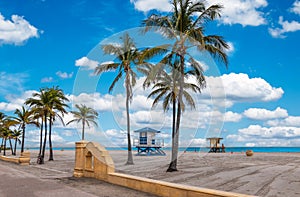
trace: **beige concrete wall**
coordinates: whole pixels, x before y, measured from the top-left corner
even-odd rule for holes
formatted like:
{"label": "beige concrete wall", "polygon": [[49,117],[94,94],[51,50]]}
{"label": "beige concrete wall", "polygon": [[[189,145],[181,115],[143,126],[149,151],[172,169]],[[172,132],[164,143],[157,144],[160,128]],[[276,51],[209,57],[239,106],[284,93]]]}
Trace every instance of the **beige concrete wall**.
{"label": "beige concrete wall", "polygon": [[26,151],[22,153],[20,157],[4,156],[0,156],[0,160],[1,160],[14,163],[19,163],[21,165],[29,165],[30,163],[30,152]]}
{"label": "beige concrete wall", "polygon": [[106,149],[98,143],[82,141],[80,142],[76,142],[76,149],[74,175],[76,177],[90,177],[105,181],[114,184],[119,185],[141,191],[153,194],[164,197],[250,197],[250,195],[239,194],[235,193],[221,191],[208,189],[189,186],[161,181],[129,175],[119,173],[115,173],[113,160]]}

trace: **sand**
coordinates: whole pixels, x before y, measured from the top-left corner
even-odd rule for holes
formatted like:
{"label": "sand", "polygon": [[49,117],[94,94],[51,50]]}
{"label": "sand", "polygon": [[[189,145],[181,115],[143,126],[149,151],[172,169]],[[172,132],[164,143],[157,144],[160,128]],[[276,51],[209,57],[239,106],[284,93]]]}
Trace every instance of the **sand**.
{"label": "sand", "polygon": [[[300,196],[300,153],[254,153],[253,157],[248,157],[243,153],[197,153],[193,152],[181,153],[178,162],[178,172],[166,173],[167,166],[170,160],[170,153],[167,152],[167,156],[134,156],[135,165],[131,166],[125,165],[127,155],[127,151],[109,151],[115,163],[116,171],[128,174],[176,183],[239,193],[262,196],[283,196],[296,197]],[[97,196],[123,196],[129,194],[125,196],[153,196],[142,192],[134,193],[135,191],[120,187],[115,186],[96,180],[83,178],[77,179],[72,177],[74,165],[74,151],[55,151],[54,156],[55,162],[47,162],[43,165],[37,165],[35,162],[36,153],[32,153],[32,164],[29,166],[22,166],[14,165],[20,170],[25,171],[43,179],[51,179],[68,186],[76,188]],[[118,190],[114,195],[109,191],[115,191]],[[109,192],[104,195],[104,191]]]}

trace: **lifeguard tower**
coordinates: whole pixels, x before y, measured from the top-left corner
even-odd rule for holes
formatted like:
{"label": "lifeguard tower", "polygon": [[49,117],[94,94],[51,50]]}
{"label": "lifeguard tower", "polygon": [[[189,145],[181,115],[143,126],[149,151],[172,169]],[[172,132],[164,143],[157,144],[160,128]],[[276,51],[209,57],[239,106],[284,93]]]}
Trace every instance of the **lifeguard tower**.
{"label": "lifeguard tower", "polygon": [[214,137],[210,137],[212,138],[208,138],[206,139],[210,141],[210,145],[209,148],[210,148],[209,152],[212,153],[212,152],[215,153],[225,152],[225,147],[222,143],[222,145],[220,145],[220,141],[224,138]]}
{"label": "lifeguard tower", "polygon": [[153,155],[166,155],[164,151],[160,149],[164,146],[164,142],[163,139],[156,138],[156,134],[161,132],[159,131],[151,128],[145,127],[147,128],[144,128],[134,131],[135,133],[139,133],[139,138],[134,140],[134,147],[135,145],[138,151],[137,155],[148,155],[146,156]]}

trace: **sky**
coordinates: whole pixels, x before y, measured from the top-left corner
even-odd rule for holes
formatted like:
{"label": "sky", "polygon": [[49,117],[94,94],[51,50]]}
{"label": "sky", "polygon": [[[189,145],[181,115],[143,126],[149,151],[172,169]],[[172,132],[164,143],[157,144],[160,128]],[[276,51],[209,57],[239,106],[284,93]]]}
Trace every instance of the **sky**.
{"label": "sky", "polygon": [[[93,126],[86,129],[87,139],[97,141],[107,146],[126,146],[126,119],[123,81],[119,83],[112,93],[107,92],[115,73],[111,72],[97,76],[93,75],[95,67],[103,62],[114,61],[113,57],[103,55],[100,45],[110,43],[120,43],[119,38],[127,31],[134,39],[138,47],[154,46],[169,41],[154,32],[144,35],[140,35],[141,22],[152,13],[167,14],[172,8],[168,0],[117,0],[105,1],[83,0],[62,1],[54,0],[12,0],[8,1],[0,0],[0,111],[12,116],[16,108],[20,108],[26,99],[41,88],[45,87],[60,86],[70,100],[68,104],[71,111],[76,103],[86,104],[99,112],[98,128]],[[195,50],[191,51],[202,65],[205,71],[207,86],[201,93],[193,96],[197,106],[195,110],[187,109],[183,114],[180,139],[181,146],[207,146],[206,137],[220,136],[224,138],[222,142],[227,146],[300,146],[300,88],[299,84],[300,64],[299,46],[300,42],[300,0],[295,0],[208,0],[206,5],[223,4],[222,17],[206,26],[206,33],[222,35],[231,47],[227,52],[229,59],[228,68],[203,52]],[[146,99],[151,90],[142,88],[144,76],[138,74],[138,82],[133,91],[133,100],[130,107],[132,138],[138,137],[133,131],[145,127],[151,127],[162,131],[159,137],[164,139],[166,147],[170,145],[172,111],[164,113],[160,105],[151,109],[153,98]],[[71,124],[65,127],[57,121],[54,126],[53,140],[54,146],[74,146],[74,142],[80,140],[81,125]],[[25,147],[36,146],[39,140],[38,128],[28,127]],[[65,123],[72,119],[72,113],[64,116]]]}

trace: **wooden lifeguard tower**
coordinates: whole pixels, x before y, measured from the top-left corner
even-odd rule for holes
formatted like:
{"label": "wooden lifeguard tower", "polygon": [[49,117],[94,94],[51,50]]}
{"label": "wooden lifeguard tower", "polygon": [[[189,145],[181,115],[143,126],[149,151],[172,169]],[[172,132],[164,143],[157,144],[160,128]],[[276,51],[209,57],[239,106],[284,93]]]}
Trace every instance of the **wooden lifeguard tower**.
{"label": "wooden lifeguard tower", "polygon": [[160,133],[160,131],[147,127],[145,128],[144,128],[134,131],[135,133],[139,133],[139,138],[134,140],[134,147],[135,145],[138,151],[137,155],[166,155],[164,151],[160,149],[164,146],[164,142],[163,139],[156,138],[156,134],[159,133]]}
{"label": "wooden lifeguard tower", "polygon": [[210,145],[209,148],[210,148],[209,152],[212,153],[210,152],[216,153],[225,152],[225,147],[222,143],[222,145],[220,145],[220,141],[224,138],[216,137],[212,137],[208,138],[205,138],[210,141]]}

